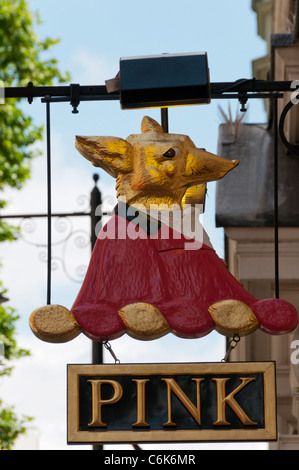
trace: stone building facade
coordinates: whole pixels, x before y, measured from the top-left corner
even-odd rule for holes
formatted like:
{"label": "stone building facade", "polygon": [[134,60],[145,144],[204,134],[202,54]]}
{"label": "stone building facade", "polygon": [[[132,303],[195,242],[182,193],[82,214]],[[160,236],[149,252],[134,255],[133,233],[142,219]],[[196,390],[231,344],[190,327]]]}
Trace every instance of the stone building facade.
{"label": "stone building facade", "polygon": [[[257,298],[275,297],[274,243],[273,164],[273,126],[270,104],[264,100],[268,116],[268,122],[264,124],[244,124],[240,129],[238,135],[232,135],[230,126],[224,124],[220,126],[219,133],[218,154],[231,159],[236,159],[240,161],[239,167],[217,184],[216,207],[216,226],[224,228],[226,252],[226,258],[230,271],[243,282],[245,288]],[[291,362],[293,341],[299,338],[299,330],[289,335],[271,336],[259,331],[242,338],[236,349],[232,351],[230,359],[234,361],[276,361],[277,375],[277,387],[278,441],[270,447],[282,450],[299,449],[299,366]],[[267,43],[267,55],[252,62],[253,78],[264,79],[290,81],[299,80],[299,0],[252,0],[252,10],[256,12],[258,33]],[[287,150],[279,139],[278,152],[279,267],[279,297],[289,301],[299,310],[299,156]],[[299,106],[294,106],[287,117],[285,125],[285,134],[289,142],[295,145],[299,144]],[[278,117],[290,99],[290,93],[285,93],[284,98],[278,99]]]}

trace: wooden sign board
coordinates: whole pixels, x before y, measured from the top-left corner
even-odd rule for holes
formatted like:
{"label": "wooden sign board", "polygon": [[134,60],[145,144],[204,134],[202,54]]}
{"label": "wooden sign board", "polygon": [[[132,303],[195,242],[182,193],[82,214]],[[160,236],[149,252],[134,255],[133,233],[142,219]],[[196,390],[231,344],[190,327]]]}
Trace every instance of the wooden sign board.
{"label": "wooden sign board", "polygon": [[276,420],[276,397],[275,362],[256,363],[205,363],[173,364],[68,365],[68,444],[77,444],[163,442],[238,441],[271,441],[277,439]]}

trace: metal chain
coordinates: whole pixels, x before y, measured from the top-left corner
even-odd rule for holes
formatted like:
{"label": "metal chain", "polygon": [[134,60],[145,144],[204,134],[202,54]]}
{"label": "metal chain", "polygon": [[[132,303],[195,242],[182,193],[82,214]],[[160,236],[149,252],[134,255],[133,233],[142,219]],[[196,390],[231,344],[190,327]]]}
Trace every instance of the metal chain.
{"label": "metal chain", "polygon": [[115,362],[115,364],[120,364],[120,360],[117,357],[112,349],[112,348],[108,340],[107,340],[103,342],[104,347],[109,351],[113,358]]}
{"label": "metal chain", "polygon": [[229,358],[230,353],[238,344],[240,340],[240,336],[238,334],[234,334],[234,335],[233,339],[230,340],[228,349],[227,349],[225,357],[220,361],[222,362],[227,362]]}

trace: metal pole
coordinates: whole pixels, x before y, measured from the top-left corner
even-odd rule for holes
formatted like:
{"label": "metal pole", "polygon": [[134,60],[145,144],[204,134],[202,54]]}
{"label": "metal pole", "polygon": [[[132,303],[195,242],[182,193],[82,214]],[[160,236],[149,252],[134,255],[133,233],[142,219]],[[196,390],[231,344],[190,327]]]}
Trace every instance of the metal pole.
{"label": "metal pole", "polygon": [[279,299],[279,234],[278,205],[278,119],[277,102],[277,98],[273,98],[273,115],[274,137],[274,248],[275,256],[274,254],[275,264],[275,297]]}
{"label": "metal pole", "polygon": [[[99,177],[96,173],[93,177],[95,185],[91,193],[90,201],[91,215],[91,250],[93,251],[97,238],[97,233],[99,229],[99,224],[101,224],[102,217],[102,213],[101,209],[102,201],[101,193],[97,186],[97,182]],[[103,364],[103,348],[102,344],[96,341],[92,341],[92,364]]]}
{"label": "metal pole", "polygon": [[48,254],[47,259],[47,305],[51,304],[51,270],[52,248],[52,228],[51,224],[52,222],[51,183],[51,145],[50,122],[50,103],[46,101],[46,127],[47,149],[47,227],[47,239],[48,237],[47,250]]}
{"label": "metal pole", "polygon": [[168,123],[168,108],[161,108],[161,121],[162,127],[165,133],[168,133],[169,128]]}
{"label": "metal pole", "polygon": [[101,208],[102,204],[102,196],[100,191],[97,185],[99,178],[98,174],[94,174],[93,179],[95,183],[93,190],[91,192],[90,202],[91,216],[91,247],[93,251],[93,249],[97,239],[97,233],[101,230],[102,212]]}
{"label": "metal pole", "polygon": [[[270,94],[265,96],[259,94],[262,93],[292,91],[292,81],[274,81],[250,79],[241,79],[234,82],[215,82],[210,84],[211,90],[211,95],[214,100],[223,96],[227,98],[229,94],[236,93],[232,98],[238,98],[237,93],[253,93],[252,97],[259,98],[270,98]],[[4,87],[5,98],[26,98],[30,100],[37,98],[41,98],[48,97],[44,100],[57,101],[55,102],[71,101],[74,84],[67,86],[38,86],[16,87]],[[120,93],[108,93],[105,85],[99,85],[93,86],[85,85],[81,86],[76,84],[79,101],[108,100],[120,100]]]}
{"label": "metal pole", "polygon": [[[91,216],[91,250],[93,251],[97,238],[97,234],[100,228],[102,217],[102,213],[101,209],[102,201],[101,193],[97,186],[97,182],[99,178],[98,174],[94,174],[93,177],[95,184],[94,188],[91,192],[90,200]],[[102,342],[92,341],[92,364],[103,364],[103,347]],[[103,445],[97,444],[93,446],[93,450],[103,450]]]}

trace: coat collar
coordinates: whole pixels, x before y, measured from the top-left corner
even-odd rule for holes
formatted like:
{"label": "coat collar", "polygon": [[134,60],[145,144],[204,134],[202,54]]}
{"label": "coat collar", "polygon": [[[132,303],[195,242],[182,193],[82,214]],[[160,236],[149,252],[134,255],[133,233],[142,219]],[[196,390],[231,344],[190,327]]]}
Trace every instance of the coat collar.
{"label": "coat collar", "polygon": [[134,207],[119,201],[117,205],[116,205],[114,209],[114,213],[125,218],[129,221],[139,225],[140,228],[149,236],[156,234],[160,230],[161,226],[161,222],[158,220],[151,217],[147,214],[145,212],[141,211]]}

